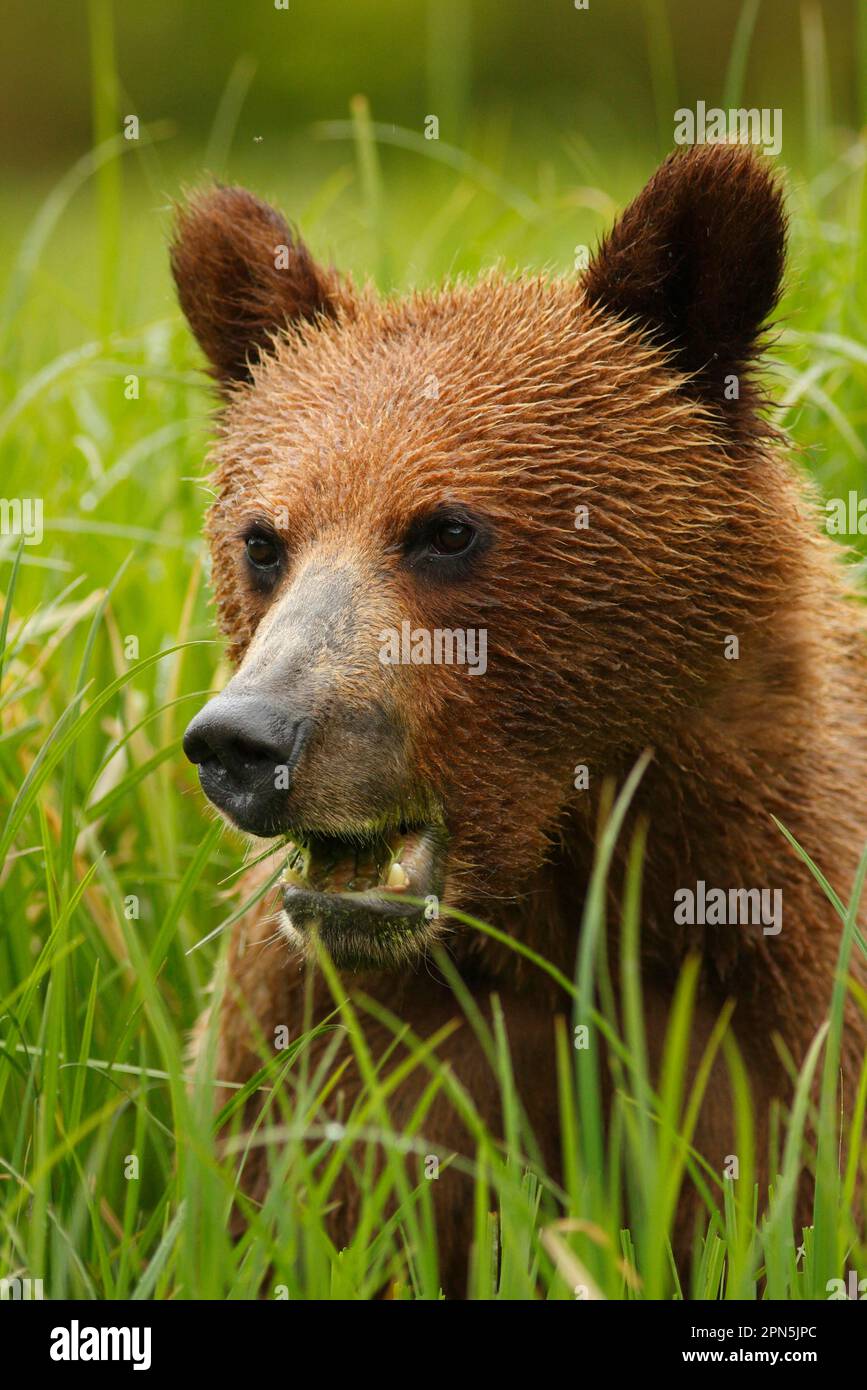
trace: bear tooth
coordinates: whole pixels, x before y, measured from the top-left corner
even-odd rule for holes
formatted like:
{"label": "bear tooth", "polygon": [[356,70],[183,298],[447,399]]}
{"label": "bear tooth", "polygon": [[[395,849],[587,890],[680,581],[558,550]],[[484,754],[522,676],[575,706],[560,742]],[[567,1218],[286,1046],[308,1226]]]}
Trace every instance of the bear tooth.
{"label": "bear tooth", "polygon": [[409,883],[409,878],[401,863],[395,860],[390,867],[386,881],[386,886],[401,889],[407,887]]}

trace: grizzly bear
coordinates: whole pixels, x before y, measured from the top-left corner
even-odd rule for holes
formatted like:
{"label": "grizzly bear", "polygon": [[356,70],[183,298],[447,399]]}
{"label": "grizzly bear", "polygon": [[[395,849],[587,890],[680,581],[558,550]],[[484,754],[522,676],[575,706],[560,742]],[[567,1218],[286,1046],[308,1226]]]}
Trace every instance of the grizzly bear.
{"label": "grizzly bear", "polygon": [[[218,1025],[217,1078],[244,1083],[261,1067],[261,1039],[301,1028],[305,979],[314,993],[312,1024],[334,1010],[317,951],[325,948],[344,982],[427,1038],[462,1012],[430,953],[441,942],[484,1016],[496,994],[505,1019],[517,1085],[550,1173],[557,1173],[560,1145],[553,1020],[571,1007],[559,984],[501,938],[523,944],[571,979],[607,786],[621,785],[647,749],[647,760],[608,879],[608,924],[617,937],[630,826],[647,825],[641,916],[642,985],[650,1064],[658,1068],[673,991],[687,956],[701,961],[690,1075],[726,1003],[751,1086],[760,1190],[767,1190],[771,1102],[790,1103],[793,1083],[781,1055],[800,1065],[830,1005],[841,920],[776,822],[780,821],[847,900],[865,835],[867,675],[863,621],[839,555],[779,432],[764,421],[757,362],[785,265],[786,221],[779,181],[763,160],[743,145],[695,147],[670,156],[616,223],[579,279],[492,273],[476,282],[390,300],[317,263],[278,213],[242,189],[221,186],[196,195],[179,211],[171,259],[181,305],[217,381],[222,400],[208,528],[216,599],[235,675],[190,723],[184,742],[208,798],[240,831],[274,842],[287,867],[281,886],[236,924]],[[449,1170],[436,1190],[443,1288],[461,1294],[472,1222],[471,1181]],[[438,1049],[492,1131],[502,1133],[499,1094],[486,1055],[464,1023]],[[697,1149],[719,1175],[735,1144],[729,1069],[718,1056],[694,1135]],[[423,1134],[439,1151],[473,1153],[461,1115],[439,1094],[426,1117]],[[852,1010],[842,1046],[842,1105],[848,1107],[865,1049],[865,1017]],[[407,1123],[429,1078],[416,1068],[389,1099],[394,1127]],[[348,1240],[361,1198],[347,1173],[334,1201],[334,1239]],[[249,1152],[241,1182],[253,1201],[269,1189],[263,1148]],[[677,1253],[688,1251],[698,1198],[684,1190],[673,1235]],[[395,1043],[384,1021],[364,1015],[373,1060]],[[458,922],[456,908],[499,928],[500,939]],[[346,1105],[363,1082],[351,1067],[341,1080]],[[703,910],[720,893],[734,920]],[[856,951],[851,970],[867,986],[864,956]],[[810,1193],[801,1193],[798,1219],[809,1221]],[[262,1101],[247,1101],[251,1125]]]}

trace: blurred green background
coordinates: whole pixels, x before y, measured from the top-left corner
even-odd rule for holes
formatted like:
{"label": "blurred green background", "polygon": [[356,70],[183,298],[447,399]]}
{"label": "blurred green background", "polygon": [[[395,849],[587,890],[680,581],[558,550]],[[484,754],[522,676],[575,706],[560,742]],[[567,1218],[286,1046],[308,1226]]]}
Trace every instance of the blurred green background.
{"label": "blurred green background", "polygon": [[[271,0],[151,0],[145,5],[119,0],[115,7],[121,104],[148,122],[169,119],[176,127],[169,167],[199,167],[229,75],[242,54],[256,65],[228,164],[233,170],[272,170],[289,154],[289,142],[309,135],[311,123],[345,115],[352,94],[366,92],[379,119],[420,130],[425,113],[439,113],[443,139],[463,148],[494,122],[512,148],[560,164],[563,143],[576,137],[621,168],[636,145],[652,145],[657,137],[655,81],[671,81],[679,103],[721,99],[735,27],[743,8],[739,0],[697,5],[694,0],[592,0],[584,12],[569,0],[414,0],[291,0],[279,11]],[[86,149],[91,132],[89,8],[83,0],[7,0],[4,10],[4,77],[0,97],[4,167],[30,178]],[[743,92],[747,104],[783,106],[790,118],[785,139],[800,148],[805,136],[799,116],[804,26],[823,27],[835,120],[852,128],[865,114],[857,76],[859,0],[820,0],[802,7],[796,0],[763,0],[756,11]],[[249,148],[255,135],[265,136],[261,151]],[[667,146],[667,124],[658,149]]]}

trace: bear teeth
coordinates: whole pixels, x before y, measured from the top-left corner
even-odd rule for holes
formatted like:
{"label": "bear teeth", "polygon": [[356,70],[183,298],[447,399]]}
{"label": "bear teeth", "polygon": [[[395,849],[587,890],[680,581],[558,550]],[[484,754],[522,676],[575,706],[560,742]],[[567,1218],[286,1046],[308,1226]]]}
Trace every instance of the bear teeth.
{"label": "bear teeth", "polygon": [[409,884],[409,878],[403,866],[399,861],[395,860],[391,865],[385,882],[385,886],[395,889],[401,890],[406,888]]}
{"label": "bear teeth", "polygon": [[403,827],[385,836],[373,836],[366,845],[353,844],[348,838],[341,842],[336,836],[312,835],[302,848],[297,847],[290,853],[284,873],[285,881],[326,893],[365,893],[380,888],[399,894],[411,887],[414,880],[414,858],[417,854],[420,831]]}

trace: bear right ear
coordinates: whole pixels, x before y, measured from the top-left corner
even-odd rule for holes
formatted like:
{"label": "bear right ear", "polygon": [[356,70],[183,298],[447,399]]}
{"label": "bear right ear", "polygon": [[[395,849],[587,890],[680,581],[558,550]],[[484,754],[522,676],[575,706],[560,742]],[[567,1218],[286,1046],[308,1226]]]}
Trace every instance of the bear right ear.
{"label": "bear right ear", "polygon": [[[762,327],[778,300],[785,257],[786,223],[779,182],[768,164],[746,146],[738,144],[697,145],[669,156],[603,241],[585,276],[584,287],[588,301],[635,323],[651,339],[670,353],[672,364],[689,377],[682,389],[707,403],[730,410],[734,419],[750,397],[749,372],[758,351]],[[729,394],[731,376],[738,378],[737,392]]]}
{"label": "bear right ear", "polygon": [[303,243],[295,237],[281,214],[242,188],[218,186],[194,196],[177,211],[171,250],[171,264],[181,307],[223,390],[251,378],[250,366],[271,347],[272,335],[291,322],[336,316],[340,307],[346,307],[344,291],[336,274],[317,265]]}

